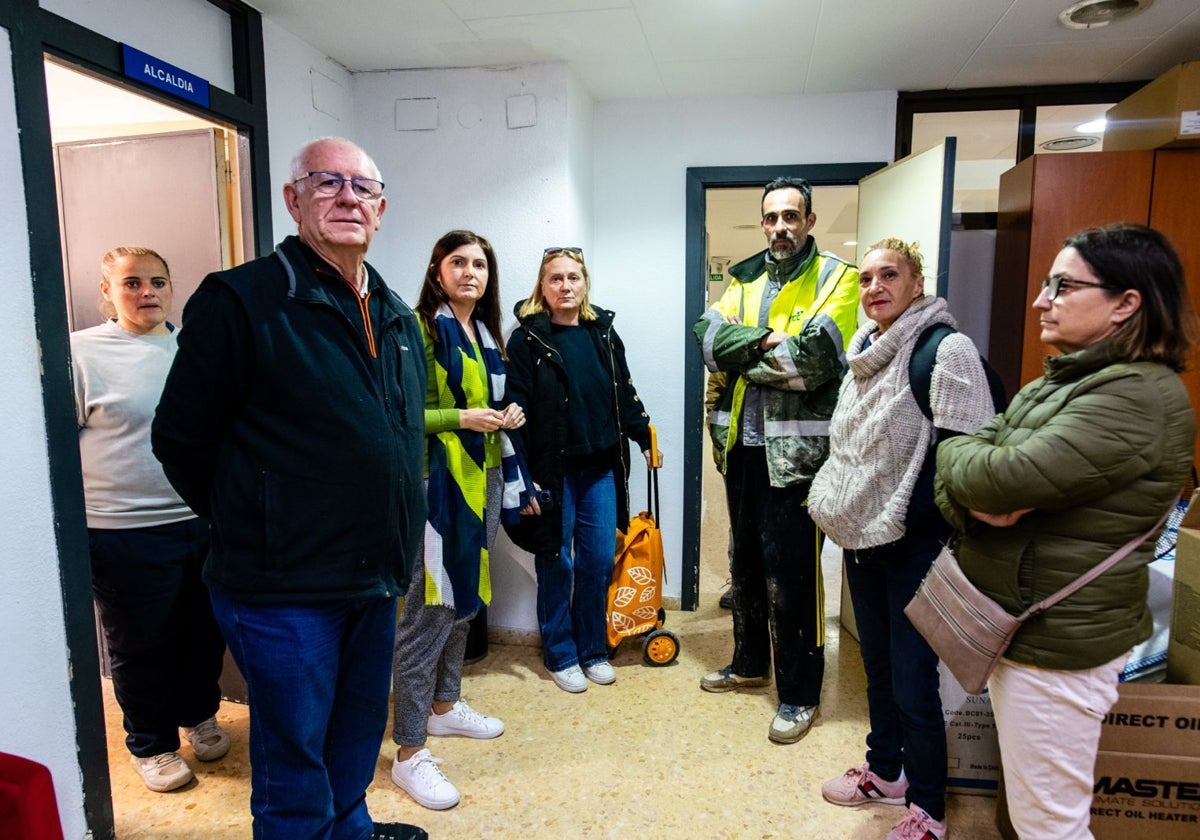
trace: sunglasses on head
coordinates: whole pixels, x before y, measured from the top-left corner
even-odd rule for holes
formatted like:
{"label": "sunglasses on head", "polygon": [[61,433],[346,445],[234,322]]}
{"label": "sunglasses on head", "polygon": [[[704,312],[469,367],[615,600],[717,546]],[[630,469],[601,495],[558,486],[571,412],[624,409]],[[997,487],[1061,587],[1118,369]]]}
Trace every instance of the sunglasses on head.
{"label": "sunglasses on head", "polygon": [[581,247],[573,246],[555,246],[544,249],[544,256],[548,256],[563,253],[572,254],[580,260],[582,260],[583,256]]}

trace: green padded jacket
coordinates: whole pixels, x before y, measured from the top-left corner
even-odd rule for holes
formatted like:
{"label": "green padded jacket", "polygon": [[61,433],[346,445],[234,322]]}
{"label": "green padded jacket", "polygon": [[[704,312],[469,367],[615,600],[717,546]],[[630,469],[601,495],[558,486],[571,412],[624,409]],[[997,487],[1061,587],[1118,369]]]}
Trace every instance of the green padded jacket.
{"label": "green padded jacket", "polygon": [[[1195,418],[1180,376],[1160,363],[1116,361],[1107,340],[1082,350],[1046,359],[1044,376],[1023,387],[1007,410],[973,434],[943,441],[937,455],[936,501],[949,521],[962,531],[955,553],[966,575],[1013,615],[1057,591],[1135,537],[1147,532],[1176,500],[1192,465]],[[1015,662],[1061,670],[1087,669],[1113,660],[1150,636],[1153,622],[1146,603],[1149,564],[1156,539],[1152,536],[1111,570],[1021,627],[1006,655]],[[1009,527],[995,528],[968,518],[967,509],[1005,514],[1022,508],[1034,508]]]}

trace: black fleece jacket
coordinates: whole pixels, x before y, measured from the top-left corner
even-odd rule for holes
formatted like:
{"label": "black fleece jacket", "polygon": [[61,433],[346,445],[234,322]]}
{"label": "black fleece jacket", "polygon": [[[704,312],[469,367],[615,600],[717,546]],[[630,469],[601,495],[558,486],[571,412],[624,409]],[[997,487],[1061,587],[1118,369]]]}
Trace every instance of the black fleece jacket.
{"label": "black fleece jacket", "polygon": [[[562,494],[565,449],[568,438],[567,384],[570,373],[552,339],[549,315],[541,313],[521,319],[506,345],[508,358],[506,402],[515,401],[523,407],[527,420],[517,435],[524,447],[532,476],[541,488],[550,490],[556,503],[539,516],[522,516],[520,525],[504,527],[515,545],[533,553],[557,552],[561,545],[561,512],[557,503]],[[597,319],[582,322],[592,340],[602,365],[611,378],[612,421],[619,431],[612,464],[617,492],[617,527],[624,532],[629,520],[628,484],[629,466],[629,439],[636,441],[643,451],[649,448],[649,418],[633,386],[622,341],[613,328],[614,312],[596,308]]]}
{"label": "black fleece jacket", "polygon": [[362,300],[331,267],[295,237],[288,237],[272,255],[207,277],[185,307],[178,351],[152,426],[152,446],[169,480],[191,508],[212,521],[212,547],[204,569],[206,582],[234,598],[255,601],[315,602],[403,593],[427,515],[422,473],[426,372],[421,335],[415,315],[368,265],[368,296]]}

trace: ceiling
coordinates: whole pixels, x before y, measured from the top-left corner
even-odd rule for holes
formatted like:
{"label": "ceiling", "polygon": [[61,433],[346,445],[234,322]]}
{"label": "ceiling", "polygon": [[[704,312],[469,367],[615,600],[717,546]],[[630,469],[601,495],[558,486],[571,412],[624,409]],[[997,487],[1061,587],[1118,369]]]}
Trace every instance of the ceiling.
{"label": "ceiling", "polygon": [[354,72],[399,69],[500,66],[564,60],[595,99],[817,94],[878,90],[904,91],[1149,80],[1182,61],[1200,58],[1200,4],[1193,0],[1155,0],[1142,11],[1108,27],[1072,31],[1057,24],[1057,15],[1074,0],[702,0],[275,0],[248,0],[267,17]]}

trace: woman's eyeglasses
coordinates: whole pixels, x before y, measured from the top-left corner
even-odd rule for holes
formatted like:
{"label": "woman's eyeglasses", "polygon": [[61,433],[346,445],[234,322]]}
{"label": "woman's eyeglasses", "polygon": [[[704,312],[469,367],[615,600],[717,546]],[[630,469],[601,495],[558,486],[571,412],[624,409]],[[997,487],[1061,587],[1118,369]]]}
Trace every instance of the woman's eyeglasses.
{"label": "woman's eyeglasses", "polygon": [[1041,288],[1046,291],[1048,301],[1054,301],[1063,289],[1085,288],[1089,287],[1115,290],[1107,284],[1076,280],[1060,275],[1054,275],[1042,280]]}

